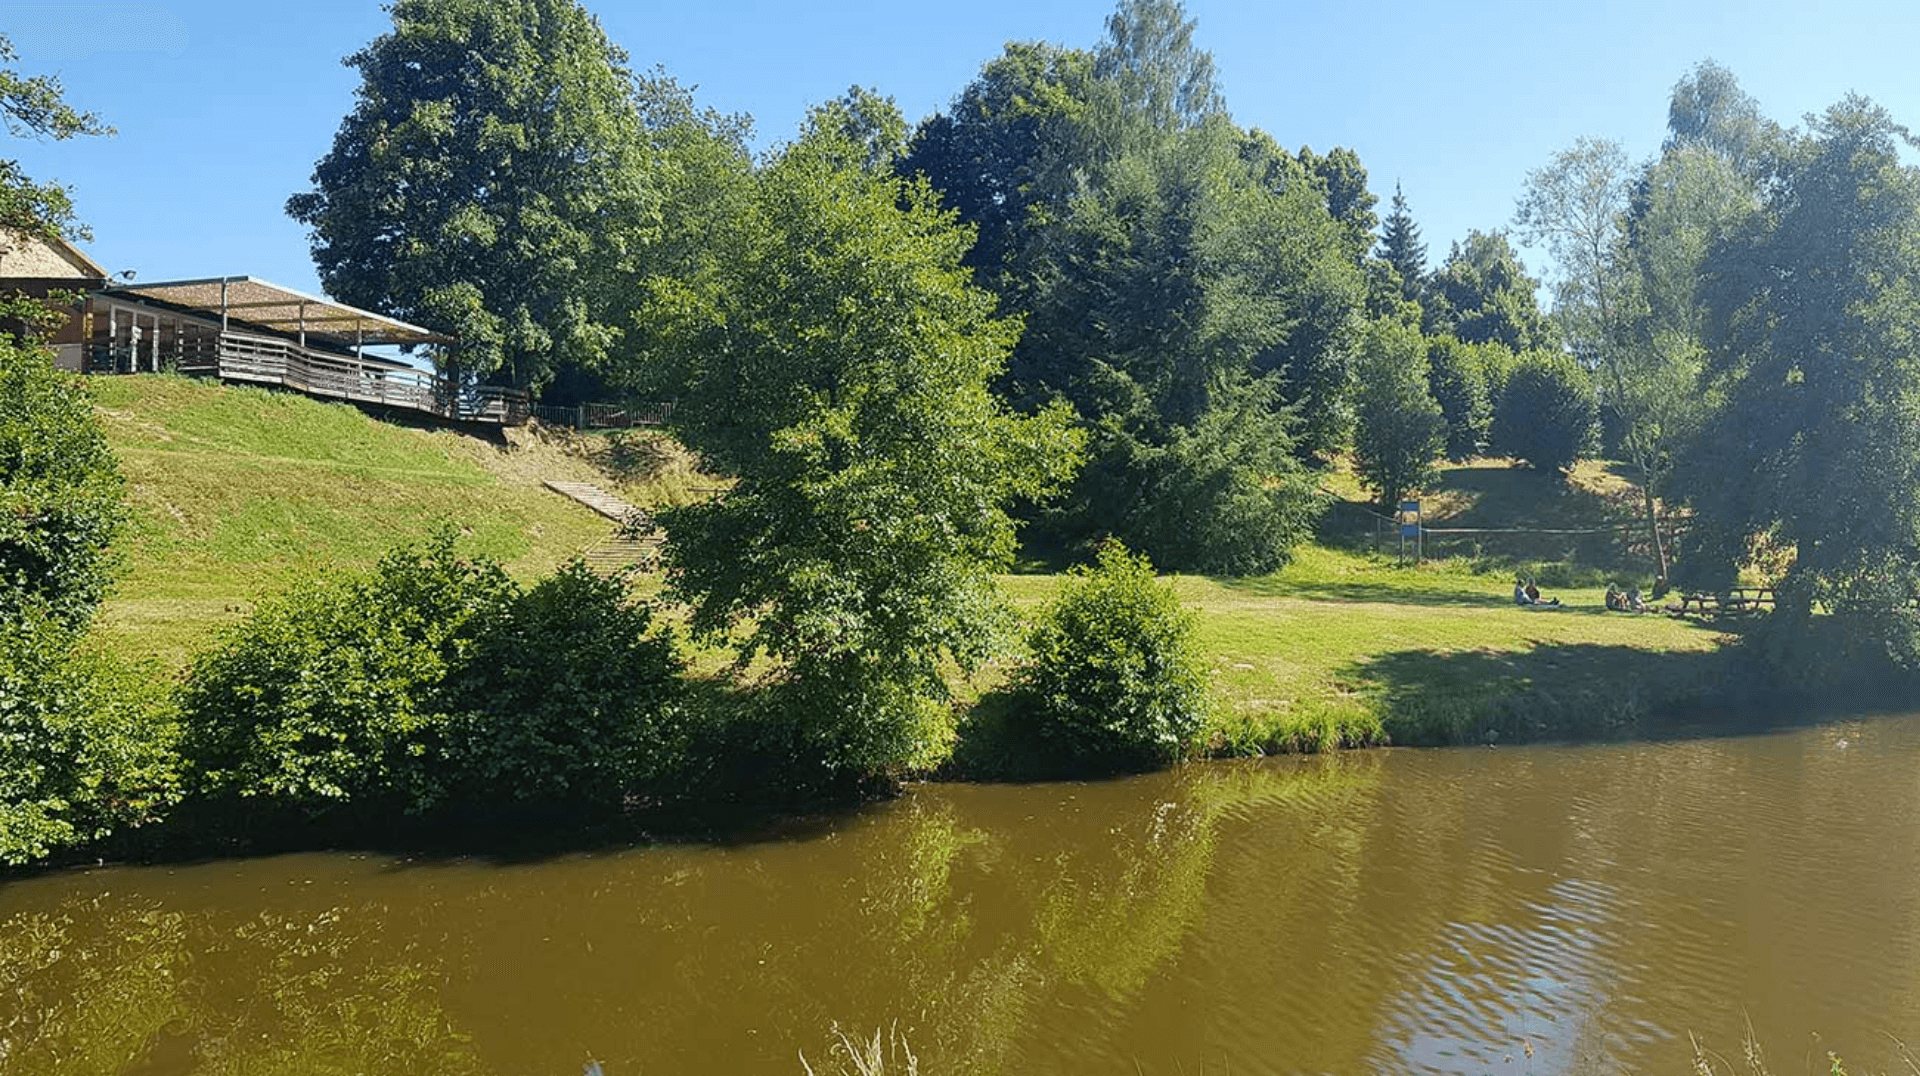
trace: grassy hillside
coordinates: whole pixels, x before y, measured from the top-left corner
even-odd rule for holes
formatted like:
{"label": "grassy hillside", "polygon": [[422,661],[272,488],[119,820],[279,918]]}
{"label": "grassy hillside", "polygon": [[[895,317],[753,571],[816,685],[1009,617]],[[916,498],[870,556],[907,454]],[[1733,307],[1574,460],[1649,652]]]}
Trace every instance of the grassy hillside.
{"label": "grassy hillside", "polygon": [[127,477],[136,521],[121,545],[127,556],[127,573],[105,611],[104,628],[125,652],[179,665],[213,625],[236,618],[256,599],[305,572],[372,564],[384,550],[447,519],[471,534],[472,549],[498,558],[518,575],[540,574],[609,535],[610,522],[541,486],[545,479],[589,481],[615,488],[640,504],[680,495],[674,460],[659,461],[668,474],[661,476],[631,449],[637,442],[590,441],[597,454],[520,435],[512,445],[445,430],[418,429],[377,421],[351,407],[298,396],[169,377],[94,378],[90,383],[110,441]]}
{"label": "grassy hillside", "polygon": [[[1709,693],[1720,671],[1715,655],[1726,636],[1693,621],[1603,613],[1601,592],[1609,578],[1646,585],[1619,533],[1541,534],[1540,530],[1592,530],[1632,516],[1630,490],[1599,466],[1583,468],[1570,488],[1496,460],[1449,468],[1424,499],[1429,526],[1480,530],[1429,544],[1437,559],[1401,567],[1347,475],[1329,476],[1328,487],[1345,496],[1328,514],[1320,544],[1304,548],[1285,571],[1249,579],[1178,578],[1174,585],[1197,613],[1223,712],[1212,739],[1219,750],[1266,750],[1381,741],[1436,742],[1501,735],[1613,731],[1650,706]],[[593,480],[645,505],[686,499],[703,481],[671,447],[637,438],[552,440],[517,432],[513,444],[377,421],[349,407],[262,391],[144,375],[92,381],[109,436],[129,479],[137,521],[126,542],[128,573],[106,611],[104,628],[123,651],[179,667],[215,626],[241,616],[254,600],[308,571],[370,564],[388,547],[447,519],[469,531],[471,544],[525,577],[544,572],[610,534],[610,523],[540,486],[543,479]],[[1524,611],[1509,602],[1516,568],[1568,603],[1559,611]],[[1005,580],[1015,604],[1031,608],[1054,590],[1054,576],[1025,574]],[[962,694],[991,693],[1005,670],[989,667]],[[703,653],[695,664],[712,669],[718,657]]]}

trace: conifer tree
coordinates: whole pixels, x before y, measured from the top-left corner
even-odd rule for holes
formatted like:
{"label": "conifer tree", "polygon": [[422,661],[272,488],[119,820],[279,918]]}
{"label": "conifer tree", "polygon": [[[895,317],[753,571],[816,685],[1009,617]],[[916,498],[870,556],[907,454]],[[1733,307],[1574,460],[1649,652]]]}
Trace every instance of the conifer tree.
{"label": "conifer tree", "polygon": [[1385,219],[1380,247],[1381,257],[1397,271],[1400,277],[1403,298],[1418,301],[1425,279],[1426,247],[1397,181],[1389,215]]}

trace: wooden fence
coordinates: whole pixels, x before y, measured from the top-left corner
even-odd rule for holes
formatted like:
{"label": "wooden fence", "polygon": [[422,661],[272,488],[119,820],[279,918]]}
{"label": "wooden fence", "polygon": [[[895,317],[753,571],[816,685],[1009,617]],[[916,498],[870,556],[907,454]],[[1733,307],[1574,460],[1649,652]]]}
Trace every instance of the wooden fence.
{"label": "wooden fence", "polygon": [[533,414],[543,422],[581,429],[617,429],[662,426],[671,417],[671,402],[622,404],[608,403],[588,403],[572,406],[533,405]]}

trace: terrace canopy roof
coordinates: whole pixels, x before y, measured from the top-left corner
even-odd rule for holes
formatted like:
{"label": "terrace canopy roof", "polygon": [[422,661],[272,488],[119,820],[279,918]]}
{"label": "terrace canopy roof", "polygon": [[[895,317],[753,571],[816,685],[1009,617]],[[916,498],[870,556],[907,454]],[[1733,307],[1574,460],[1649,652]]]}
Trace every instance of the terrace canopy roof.
{"label": "terrace canopy roof", "polygon": [[247,275],[174,281],[121,284],[104,289],[105,294],[149,300],[205,316],[223,317],[283,333],[344,345],[453,343],[453,338],[420,327],[320,297],[316,297]]}

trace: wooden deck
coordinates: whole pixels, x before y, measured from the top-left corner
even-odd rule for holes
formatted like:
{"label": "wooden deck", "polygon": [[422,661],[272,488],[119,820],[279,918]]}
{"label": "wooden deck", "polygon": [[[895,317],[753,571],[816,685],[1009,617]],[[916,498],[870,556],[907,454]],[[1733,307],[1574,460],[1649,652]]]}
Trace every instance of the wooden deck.
{"label": "wooden deck", "polygon": [[462,386],[431,371],[393,367],[304,348],[289,341],[228,331],[220,335],[216,363],[179,367],[182,373],[218,376],[221,380],[286,387],[319,398],[414,411],[454,421],[496,425],[522,425],[531,413],[526,392],[494,386]]}
{"label": "wooden deck", "polygon": [[525,424],[532,412],[526,392],[495,386],[464,386],[431,371],[401,367],[310,348],[271,335],[204,329],[155,344],[152,352],[97,346],[86,367],[95,373],[127,373],[163,369],[232,382],[283,387],[319,398],[420,413],[455,422],[509,426]]}

